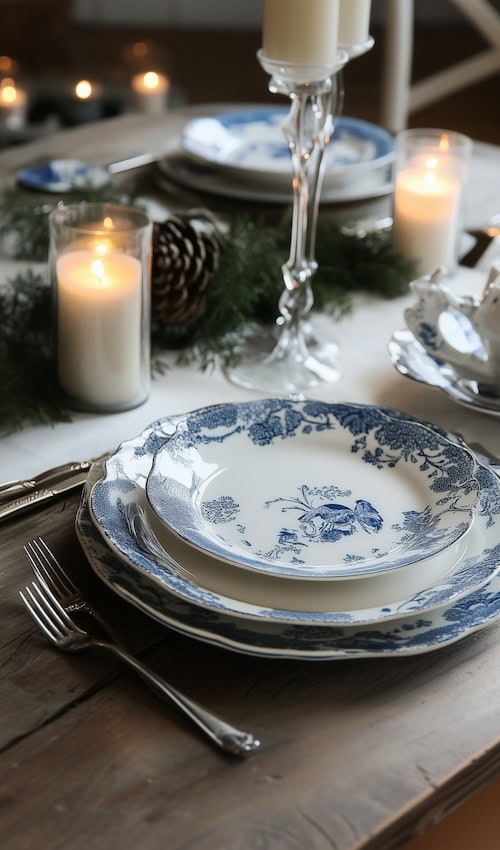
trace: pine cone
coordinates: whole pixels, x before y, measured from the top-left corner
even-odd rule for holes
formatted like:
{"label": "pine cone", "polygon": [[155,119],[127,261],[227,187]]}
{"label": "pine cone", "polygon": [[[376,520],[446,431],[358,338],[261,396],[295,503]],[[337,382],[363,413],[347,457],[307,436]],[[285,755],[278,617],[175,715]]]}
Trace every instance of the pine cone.
{"label": "pine cone", "polygon": [[219,244],[216,238],[204,232],[198,232],[188,218],[172,217],[163,222],[154,224],[153,237],[152,292],[152,311],[153,319],[169,325],[190,323],[201,316],[205,310],[208,290],[214,274],[218,267],[219,253]]}

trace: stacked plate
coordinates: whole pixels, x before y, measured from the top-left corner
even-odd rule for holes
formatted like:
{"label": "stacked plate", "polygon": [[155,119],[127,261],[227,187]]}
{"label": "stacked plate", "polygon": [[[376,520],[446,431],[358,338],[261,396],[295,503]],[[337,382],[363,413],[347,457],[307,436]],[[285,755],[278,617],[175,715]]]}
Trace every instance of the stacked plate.
{"label": "stacked plate", "polygon": [[[466,380],[457,375],[452,366],[437,357],[433,357],[421,344],[410,330],[406,328],[393,333],[388,346],[392,363],[400,374],[441,391],[449,398],[465,407],[493,416],[500,416],[500,397],[480,390],[476,381]],[[464,345],[465,334],[468,330],[459,313],[452,317],[454,323],[448,327],[455,336],[458,345]]]}
{"label": "stacked plate", "polygon": [[[179,150],[173,152],[159,162],[159,174],[197,190],[249,200],[289,203],[292,195],[290,153],[280,125],[288,113],[286,107],[263,107],[232,110],[188,121],[182,133]],[[341,117],[337,120],[331,143],[327,149],[322,199],[330,201],[348,201],[388,194],[392,189],[392,168],[394,157],[394,140],[383,128],[355,118]]]}
{"label": "stacked plate", "polygon": [[140,435],[122,444],[102,469],[95,467],[77,516],[77,533],[93,569],[111,588],[151,616],[181,632],[217,645],[260,656],[318,659],[416,654],[444,646],[500,618],[500,543],[500,479],[452,435],[393,410],[375,406],[271,399],[220,405],[156,421]]}

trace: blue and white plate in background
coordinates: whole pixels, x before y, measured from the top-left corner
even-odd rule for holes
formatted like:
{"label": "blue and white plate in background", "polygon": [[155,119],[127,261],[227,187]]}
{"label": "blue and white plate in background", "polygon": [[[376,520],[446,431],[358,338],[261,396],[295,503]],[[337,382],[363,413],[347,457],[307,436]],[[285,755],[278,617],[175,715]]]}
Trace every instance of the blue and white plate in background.
{"label": "blue and white plate in background", "polygon": [[[287,143],[281,129],[281,124],[287,114],[287,108],[264,107],[232,110],[208,117],[193,119],[184,128],[181,141],[184,151],[207,164],[254,179],[264,179],[276,181],[290,180],[290,156]],[[380,169],[385,178],[387,168],[394,160],[394,141],[391,135],[382,128],[365,121],[348,117],[338,117],[331,142],[326,153],[325,184],[332,180],[349,180],[372,169]]]}
{"label": "blue and white plate in background", "polygon": [[16,176],[19,183],[29,189],[54,193],[64,193],[78,189],[93,189],[100,188],[109,183],[111,178],[108,169],[103,166],[89,164],[78,160],[66,159],[55,159],[30,168],[25,168],[18,171]]}

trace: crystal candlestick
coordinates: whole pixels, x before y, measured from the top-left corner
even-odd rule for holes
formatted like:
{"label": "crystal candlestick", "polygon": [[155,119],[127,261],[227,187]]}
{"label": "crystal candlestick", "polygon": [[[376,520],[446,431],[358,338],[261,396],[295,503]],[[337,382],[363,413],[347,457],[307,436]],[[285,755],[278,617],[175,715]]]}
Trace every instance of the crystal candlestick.
{"label": "crystal candlestick", "polygon": [[310,335],[307,318],[314,301],[311,284],[317,265],[315,258],[315,245],[319,200],[324,167],[324,155],[332,134],[340,91],[336,76],[347,60],[347,53],[338,52],[335,62],[328,65],[302,66],[271,60],[260,50],[258,56],[261,65],[271,76],[269,84],[270,92],[288,95],[291,102],[289,113],[282,126],[291,156],[293,204],[289,258],[282,267],[284,287],[278,306],[280,315],[275,322],[280,334],[276,342],[271,333],[262,331],[251,338],[240,348],[238,364],[226,368],[227,378],[240,386],[283,394],[298,394],[323,382],[334,383],[341,375],[337,360],[337,347],[331,343],[323,345]]}

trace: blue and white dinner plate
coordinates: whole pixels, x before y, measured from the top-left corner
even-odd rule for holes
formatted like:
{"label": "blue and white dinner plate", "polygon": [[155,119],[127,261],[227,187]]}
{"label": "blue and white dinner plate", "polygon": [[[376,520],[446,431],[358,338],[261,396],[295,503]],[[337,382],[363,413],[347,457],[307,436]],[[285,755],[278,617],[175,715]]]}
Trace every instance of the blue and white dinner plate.
{"label": "blue and white dinner plate", "polygon": [[[288,205],[292,203],[292,190],[291,179],[263,177],[243,171],[225,170],[183,154],[178,149],[168,152],[157,164],[156,180],[160,189],[165,189],[170,195],[172,182],[193,190],[197,194],[201,193],[261,203],[283,204]],[[393,188],[391,163],[385,167],[360,171],[356,176],[337,172],[327,174],[322,186],[321,195],[321,203],[344,203],[384,196],[390,193]]]}
{"label": "blue and white dinner plate", "polygon": [[471,529],[478,492],[474,458],[468,450],[456,445],[417,422],[401,421],[370,406],[270,399],[228,405],[187,415],[174,436],[157,451],[146,485],[147,498],[159,519],[184,541],[218,559],[257,572],[295,579],[343,579],[412,568],[416,563],[445,551]]}
{"label": "blue and white dinner plate", "polygon": [[[190,603],[172,594],[145,569],[134,568],[124,559],[120,559],[107,545],[95,526],[89,511],[88,492],[102,473],[102,464],[97,464],[91,472],[77,516],[76,529],[85,554],[95,572],[112,590],[153,618],[183,634],[220,647],[256,656],[295,659],[329,660],[418,654],[431,651],[455,642],[478,630],[500,621],[500,578],[495,572],[488,583],[450,603],[425,613],[410,614],[373,627],[317,625],[305,626],[299,622],[290,625],[264,619],[250,622],[224,613],[211,611]],[[500,544],[484,551],[489,560],[500,561]],[[493,526],[500,512],[497,492],[497,503],[491,517]],[[165,440],[168,427],[164,419],[164,427],[157,424],[156,439],[161,429]],[[480,477],[485,474],[488,481],[487,467],[480,467]],[[172,422],[171,433],[176,428]]]}
{"label": "blue and white dinner plate", "polygon": [[[253,179],[280,178],[290,181],[291,168],[289,149],[280,125],[288,114],[287,107],[262,106],[257,108],[230,110],[215,115],[194,119],[188,122],[184,128],[181,139],[182,148],[196,159],[221,169],[248,175]],[[383,169],[394,160],[394,141],[391,135],[382,128],[362,120],[342,116],[337,119],[331,141],[325,155],[325,181],[335,174],[351,181],[357,174],[373,169]]]}
{"label": "blue and white dinner plate", "polygon": [[477,391],[477,385],[473,382],[463,380],[456,375],[452,367],[428,354],[409,329],[404,329],[394,333],[388,345],[391,360],[397,371],[402,375],[418,382],[439,390],[454,401],[468,408],[493,416],[500,416],[500,400],[496,398]]}
{"label": "blue and white dinner plate", "polygon": [[78,160],[64,159],[55,159],[39,165],[19,170],[16,175],[19,183],[27,188],[42,191],[56,193],[63,193],[82,188],[93,189],[100,188],[108,184],[111,178],[108,170],[103,166],[87,164]]}
{"label": "blue and white dinner plate", "polygon": [[465,557],[447,571],[441,570],[439,576],[417,571],[405,573],[404,584],[394,574],[388,582],[387,576],[336,583],[292,582],[233,569],[187,547],[174,537],[166,545],[170,554],[192,573],[192,578],[178,575],[160,565],[156,557],[143,549],[131,532],[127,519],[126,506],[130,503],[142,503],[146,478],[156,449],[171,437],[184,416],[160,420],[152,424],[139,436],[122,444],[107,463],[105,477],[93,488],[91,496],[91,514],[98,535],[121,562],[123,575],[130,576],[132,587],[135,575],[141,587],[150,586],[150,593],[178,599],[194,608],[204,608],[217,616],[222,615],[238,620],[265,620],[287,624],[318,626],[376,623],[413,612],[422,615],[429,610],[455,601],[488,581],[498,568],[496,517],[500,512],[500,493],[498,481],[492,473],[480,467],[481,500]]}

